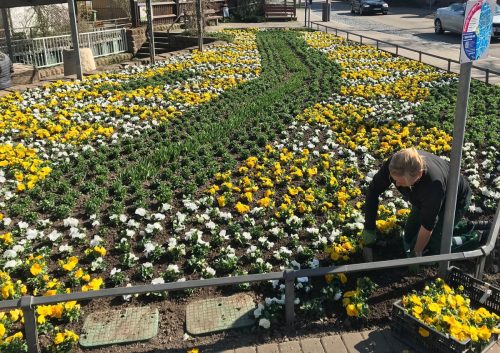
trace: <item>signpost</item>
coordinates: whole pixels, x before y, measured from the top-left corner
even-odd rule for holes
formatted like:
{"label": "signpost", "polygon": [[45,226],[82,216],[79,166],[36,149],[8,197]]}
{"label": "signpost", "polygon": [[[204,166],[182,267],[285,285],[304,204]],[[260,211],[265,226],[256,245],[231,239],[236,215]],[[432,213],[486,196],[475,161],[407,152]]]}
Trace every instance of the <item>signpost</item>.
{"label": "signpost", "polygon": [[[467,2],[465,12],[461,45],[459,86],[456,104],[450,167],[448,179],[441,246],[441,254],[447,254],[451,252],[451,247],[454,225],[455,212],[460,174],[460,167],[466,122],[468,99],[470,87],[472,65],[473,61],[481,59],[487,56],[492,30],[492,21],[496,2],[493,0],[472,0]],[[439,269],[439,276],[445,279],[449,266],[449,261],[440,262]]]}

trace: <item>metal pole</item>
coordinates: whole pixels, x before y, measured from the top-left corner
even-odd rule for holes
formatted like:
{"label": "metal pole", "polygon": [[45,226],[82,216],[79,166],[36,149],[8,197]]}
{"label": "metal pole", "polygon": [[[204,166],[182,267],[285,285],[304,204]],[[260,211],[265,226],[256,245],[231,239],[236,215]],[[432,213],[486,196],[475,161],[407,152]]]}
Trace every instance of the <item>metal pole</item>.
{"label": "metal pole", "polygon": [[132,27],[134,28],[139,26],[140,21],[139,16],[137,9],[137,0],[130,0],[129,2],[131,18]]}
{"label": "metal pole", "polygon": [[304,27],[307,27],[307,18],[308,2],[310,0],[305,0],[305,5],[304,16],[305,14],[304,21]]}
{"label": "metal pole", "polygon": [[81,80],[83,76],[81,65],[80,49],[78,31],[76,18],[75,5],[75,0],[68,0],[68,6],[70,22],[72,35],[72,40],[75,60],[76,62],[77,78]]}
{"label": "metal pole", "polygon": [[147,23],[149,41],[150,57],[150,64],[154,64],[155,62],[155,43],[154,39],[153,22],[153,11],[152,0],[146,0],[147,19],[148,25]]}
{"label": "metal pole", "polygon": [[203,17],[202,0],[196,0],[196,14],[197,18],[198,44],[198,48],[200,52],[203,51],[203,21],[204,23]]}
{"label": "metal pole", "polygon": [[32,306],[32,296],[22,296],[20,302],[20,307],[23,313],[24,320],[24,324],[27,346],[28,344],[28,353],[39,353],[40,351],[37,332],[37,326],[35,314],[35,310]]}
{"label": "metal pole", "polygon": [[[490,243],[494,237],[495,241],[493,243],[493,247],[494,249],[497,240],[500,228],[500,200],[499,200],[494,218],[485,244],[490,244]],[[475,274],[475,278],[482,280],[485,265],[487,254],[488,253],[484,252],[484,256],[477,258],[476,263]]]}
{"label": "metal pole", "polygon": [[3,23],[6,39],[7,48],[9,56],[12,62],[14,62],[14,58],[11,40],[11,34],[10,30],[11,24],[9,20],[9,17],[7,13],[8,9],[3,8],[1,9],[2,15]]}
{"label": "metal pole", "polygon": [[[467,114],[468,99],[470,87],[471,77],[472,62],[468,62],[460,65],[460,70],[459,87],[457,97],[453,135],[453,140],[451,152],[451,159],[448,177],[447,181],[446,198],[444,213],[443,230],[441,242],[441,254],[449,254],[451,251],[451,245],[454,225],[455,211],[457,200],[457,194],[460,175],[460,165],[462,154],[462,148],[464,140],[464,136]],[[439,276],[445,279],[449,266],[449,261],[442,261],[439,265]]]}
{"label": "metal pole", "polygon": [[285,298],[286,324],[288,330],[293,330],[294,326],[295,318],[294,307],[295,295],[294,288],[295,280],[294,271],[291,269],[287,269],[284,274],[285,284]]}

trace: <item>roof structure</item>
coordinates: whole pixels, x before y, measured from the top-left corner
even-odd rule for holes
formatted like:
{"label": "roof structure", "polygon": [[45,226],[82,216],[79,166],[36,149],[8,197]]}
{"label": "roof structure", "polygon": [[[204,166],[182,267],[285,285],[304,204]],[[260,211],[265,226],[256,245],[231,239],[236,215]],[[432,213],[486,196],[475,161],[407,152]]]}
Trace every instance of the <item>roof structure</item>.
{"label": "roof structure", "polygon": [[66,3],[68,2],[65,0],[3,0],[1,1],[0,2],[0,8],[7,8],[22,7],[29,6],[48,5]]}

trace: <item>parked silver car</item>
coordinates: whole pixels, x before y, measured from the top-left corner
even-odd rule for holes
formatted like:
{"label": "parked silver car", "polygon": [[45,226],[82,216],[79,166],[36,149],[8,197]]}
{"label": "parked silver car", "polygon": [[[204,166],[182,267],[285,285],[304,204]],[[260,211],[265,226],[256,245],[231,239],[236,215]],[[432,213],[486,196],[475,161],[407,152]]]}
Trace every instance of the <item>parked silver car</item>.
{"label": "parked silver car", "polygon": [[[445,31],[455,32],[456,33],[462,33],[464,20],[465,8],[465,4],[461,3],[451,3],[448,7],[444,7],[436,9],[434,24],[435,33],[441,34]],[[496,37],[500,37],[500,7],[497,3],[495,10],[493,21],[493,29],[492,36]]]}

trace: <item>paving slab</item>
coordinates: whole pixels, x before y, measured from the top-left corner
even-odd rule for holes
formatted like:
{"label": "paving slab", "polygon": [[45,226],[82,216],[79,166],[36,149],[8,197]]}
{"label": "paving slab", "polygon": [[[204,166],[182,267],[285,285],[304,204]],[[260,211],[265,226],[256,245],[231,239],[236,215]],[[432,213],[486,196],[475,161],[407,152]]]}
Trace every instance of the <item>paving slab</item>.
{"label": "paving slab", "polygon": [[227,350],[219,351],[215,351],[215,353],[233,353],[236,351],[233,349],[229,349]]}
{"label": "paving slab", "polygon": [[300,340],[300,343],[302,350],[303,353],[325,353],[325,351],[323,348],[320,338],[307,338],[309,339],[304,339]]}
{"label": "paving slab", "polygon": [[340,335],[333,335],[331,336],[321,337],[321,342],[323,346],[325,353],[347,353],[347,351],[346,347],[345,347]]}
{"label": "paving slab", "polygon": [[234,353],[256,353],[256,347],[243,347],[235,349]]}
{"label": "paving slab", "polygon": [[490,353],[500,353],[500,345],[498,341],[497,343],[492,346],[487,352]]}
{"label": "paving slab", "polygon": [[388,351],[392,351],[392,347],[390,347],[382,332],[379,330],[371,330],[367,331],[361,332],[362,337],[366,340],[362,343],[368,348],[370,352],[377,353],[387,353]]}
{"label": "paving slab", "polygon": [[279,344],[279,347],[280,353],[300,353],[302,352],[301,347],[299,341],[289,341],[287,342],[283,342]]}
{"label": "paving slab", "polygon": [[257,347],[257,353],[280,353],[279,351],[278,344],[266,344],[258,346]]}
{"label": "paving slab", "polygon": [[369,352],[369,350],[358,350],[360,343],[364,341],[364,339],[361,334],[362,333],[357,332],[353,332],[351,333],[346,333],[341,335],[341,338],[348,353],[367,352]]}
{"label": "paving slab", "polygon": [[397,352],[399,353],[403,352],[412,353],[416,353],[416,351],[408,346],[402,342],[394,335],[390,329],[391,328],[387,328],[380,331],[384,334],[385,339],[388,343],[389,347],[391,347],[393,352]]}

